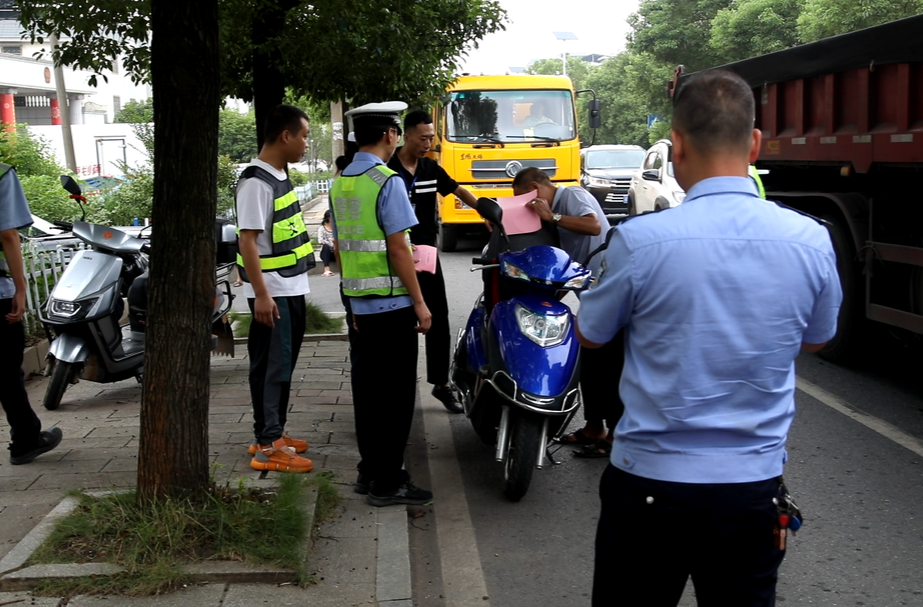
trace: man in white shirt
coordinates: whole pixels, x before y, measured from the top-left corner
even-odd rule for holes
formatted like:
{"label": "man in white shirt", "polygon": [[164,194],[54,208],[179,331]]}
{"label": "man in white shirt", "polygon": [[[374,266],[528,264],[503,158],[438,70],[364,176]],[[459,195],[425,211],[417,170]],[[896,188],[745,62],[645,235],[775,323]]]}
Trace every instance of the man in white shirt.
{"label": "man in white shirt", "polygon": [[308,262],[312,249],[297,196],[286,172],[288,162],[299,162],[304,153],[309,129],[308,117],[300,108],[280,104],[269,113],[264,130],[265,138],[259,154],[243,172],[237,187],[236,201],[239,226],[239,249],[238,263],[246,297],[253,317],[248,338],[249,378],[254,418],[255,443],[250,446],[251,467],[257,470],[308,472],[314,467],[311,460],[295,455],[308,449],[307,441],[292,438],[284,432],[292,375],[302,343],[305,329],[305,294],[309,293]]}

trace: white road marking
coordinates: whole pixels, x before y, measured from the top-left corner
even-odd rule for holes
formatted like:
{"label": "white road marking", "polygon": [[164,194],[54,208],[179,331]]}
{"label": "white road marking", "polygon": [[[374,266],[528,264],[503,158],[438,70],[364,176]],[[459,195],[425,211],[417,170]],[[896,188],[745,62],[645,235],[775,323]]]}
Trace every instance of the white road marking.
{"label": "white road marking", "polygon": [[[428,449],[431,489],[434,495],[434,509],[446,607],[489,607],[490,601],[484,599],[488,594],[467,501],[464,484],[456,456],[452,432],[449,421],[450,416],[441,403],[430,394],[429,385],[421,380],[419,387],[426,439],[435,449]],[[422,339],[418,359],[418,376],[426,378],[425,352]]]}
{"label": "white road marking", "polygon": [[923,457],[923,441],[909,434],[887,422],[858,410],[855,406],[812,383],[797,376],[796,383],[798,389],[838,412],[854,420],[894,442],[906,448],[919,456]]}

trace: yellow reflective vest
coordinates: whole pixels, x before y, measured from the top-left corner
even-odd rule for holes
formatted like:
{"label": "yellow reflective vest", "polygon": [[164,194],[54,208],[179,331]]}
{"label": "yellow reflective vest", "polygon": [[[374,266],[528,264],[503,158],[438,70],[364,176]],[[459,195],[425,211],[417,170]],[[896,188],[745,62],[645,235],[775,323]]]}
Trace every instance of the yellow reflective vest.
{"label": "yellow reflective vest", "polygon": [[[272,253],[260,256],[260,265],[262,272],[276,272],[285,278],[305,273],[309,268],[309,255],[314,251],[305,225],[297,195],[290,180],[286,179],[281,181],[261,167],[251,165],[242,172],[241,179],[254,178],[262,180],[272,188],[274,209],[271,229]],[[237,259],[241,281],[249,282],[244,266],[243,258],[238,252]]]}
{"label": "yellow reflective vest", "polygon": [[352,297],[385,297],[405,295],[409,292],[394,271],[389,259],[387,237],[378,219],[379,198],[386,181],[397,174],[384,165],[377,165],[358,176],[340,176],[334,184],[330,195],[335,216],[344,295]]}

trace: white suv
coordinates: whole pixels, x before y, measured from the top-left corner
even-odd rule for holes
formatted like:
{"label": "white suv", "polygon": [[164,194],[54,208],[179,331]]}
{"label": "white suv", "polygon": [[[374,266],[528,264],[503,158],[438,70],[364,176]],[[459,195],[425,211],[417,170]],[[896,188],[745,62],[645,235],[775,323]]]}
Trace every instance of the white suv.
{"label": "white suv", "polygon": [[682,203],[685,197],[685,192],[674,179],[672,159],[672,144],[670,140],[663,139],[656,142],[646,153],[641,168],[636,171],[632,178],[628,193],[628,215],[635,215],[677,206]]}

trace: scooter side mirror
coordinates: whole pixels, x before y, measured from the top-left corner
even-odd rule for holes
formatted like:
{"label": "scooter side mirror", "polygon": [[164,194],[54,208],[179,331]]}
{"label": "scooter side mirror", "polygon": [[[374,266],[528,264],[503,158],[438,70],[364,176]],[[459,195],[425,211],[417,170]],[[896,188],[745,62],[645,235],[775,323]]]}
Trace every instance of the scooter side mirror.
{"label": "scooter side mirror", "polygon": [[496,225],[501,225],[503,212],[499,204],[493,199],[483,197],[478,199],[476,208],[478,213],[485,219]]}
{"label": "scooter side mirror", "polygon": [[73,195],[77,196],[81,195],[81,188],[71,176],[63,175],[59,178],[64,189],[69,193]]}

